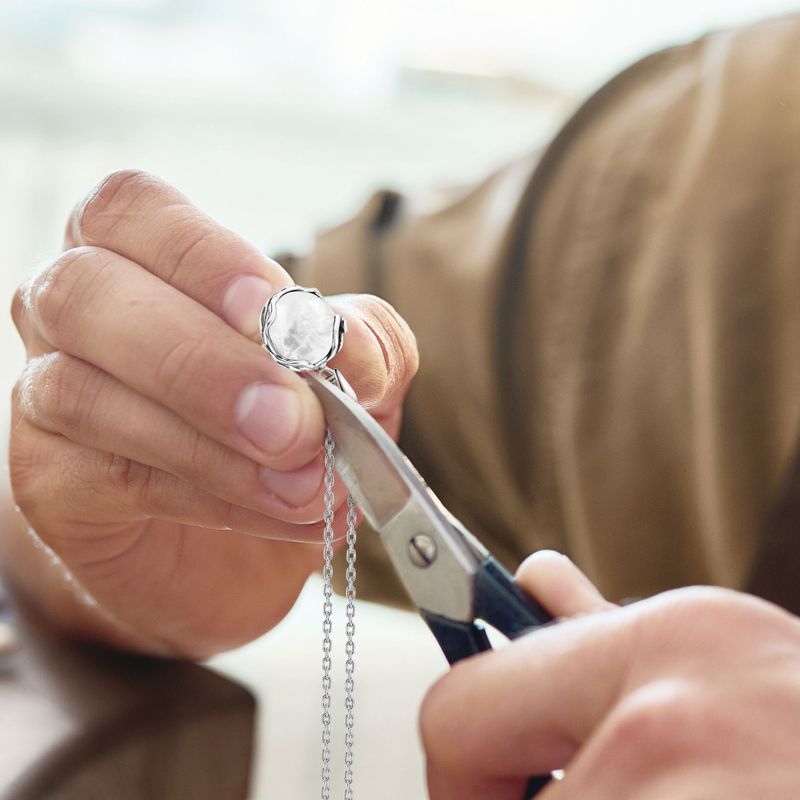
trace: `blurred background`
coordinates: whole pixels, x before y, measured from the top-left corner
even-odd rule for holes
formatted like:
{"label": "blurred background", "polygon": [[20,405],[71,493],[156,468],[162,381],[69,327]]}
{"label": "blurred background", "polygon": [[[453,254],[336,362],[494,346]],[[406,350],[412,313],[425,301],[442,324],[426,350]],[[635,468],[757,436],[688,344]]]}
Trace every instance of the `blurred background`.
{"label": "blurred background", "polygon": [[[58,250],[68,210],[106,173],[122,167],[139,167],[168,178],[220,221],[271,251],[309,249],[315,231],[345,218],[376,188],[389,186],[409,193],[428,185],[472,180],[504,161],[544,144],[583,96],[638,56],[713,28],[800,9],[800,1],[780,0],[557,0],[403,0],[224,0],[0,0],[0,381],[6,398],[24,358],[7,311],[15,285]],[[364,605],[359,611],[356,794],[386,800],[424,797],[423,767],[416,732],[416,708],[426,688],[444,666],[432,640],[414,616]],[[318,585],[311,583],[291,616],[272,635],[214,661],[212,666],[249,684],[263,702],[253,797],[314,795],[318,791],[320,632]]]}

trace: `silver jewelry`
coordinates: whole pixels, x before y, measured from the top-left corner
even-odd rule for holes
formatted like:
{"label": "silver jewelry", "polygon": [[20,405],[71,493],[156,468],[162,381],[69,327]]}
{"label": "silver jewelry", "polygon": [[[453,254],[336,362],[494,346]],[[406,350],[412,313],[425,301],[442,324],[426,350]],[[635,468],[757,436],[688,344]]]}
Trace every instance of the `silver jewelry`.
{"label": "silver jewelry", "polygon": [[[346,325],[345,320],[333,311],[318,290],[294,285],[281,290],[269,298],[261,313],[260,326],[264,347],[280,365],[297,372],[320,372],[352,395],[352,390],[338,371],[326,365],[342,349]],[[332,580],[333,572],[335,449],[334,437],[328,428],[324,445],[323,580],[322,737],[321,799],[330,799],[331,721]],[[345,800],[353,800],[354,654],[355,649],[356,549],[356,504],[352,496],[347,496],[346,534],[346,590],[345,737],[344,770]]]}
{"label": "silver jewelry", "polygon": [[354,716],[354,682],[355,624],[354,620],[356,592],[355,584],[356,576],[356,530],[357,510],[356,503],[352,495],[348,494],[347,501],[347,541],[346,560],[348,565],[346,571],[346,639],[345,650],[347,658],[345,664],[345,752],[344,756],[345,770],[344,777],[345,787],[344,800],[353,800],[353,738]]}
{"label": "silver jewelry", "polygon": [[261,313],[260,326],[264,346],[279,364],[299,373],[325,369],[328,362],[342,349],[346,323],[340,315],[336,314],[317,289],[302,287],[295,285],[281,290],[269,298]]}

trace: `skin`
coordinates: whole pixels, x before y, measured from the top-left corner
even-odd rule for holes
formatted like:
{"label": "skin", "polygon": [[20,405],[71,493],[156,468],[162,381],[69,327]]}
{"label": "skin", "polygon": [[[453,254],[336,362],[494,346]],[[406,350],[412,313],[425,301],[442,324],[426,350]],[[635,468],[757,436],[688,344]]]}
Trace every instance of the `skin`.
{"label": "skin", "polygon": [[[78,205],[67,225],[63,254],[20,287],[13,298],[12,315],[27,352],[27,363],[14,388],[11,405],[9,488],[4,494],[0,555],[8,580],[65,633],[126,648],[200,659],[253,639],[276,624],[291,607],[302,585],[320,561],[324,421],[319,403],[300,377],[275,364],[261,346],[257,328],[260,308],[270,294],[294,282],[281,266],[197,209],[178,190],[145,173],[128,171],[111,174]],[[348,322],[347,342],[336,360],[365,406],[393,436],[398,432],[403,396],[417,368],[416,340],[391,306],[377,298],[363,295],[334,298],[332,303]],[[344,493],[337,492],[336,505],[340,532]]]}
{"label": "skin", "polygon": [[522,638],[505,648],[461,662],[434,686],[424,702],[421,718],[431,800],[520,800],[528,776],[565,767],[565,779],[552,783],[536,797],[544,800],[579,799],[674,800],[678,798],[705,800],[789,800],[797,797],[800,774],[797,760],[800,725],[800,620],[775,606],[740,593],[708,587],[680,589],[620,609],[607,602],[567,558],[545,550],[528,559],[519,570],[518,581],[562,620],[560,624]]}
{"label": "skin", "polygon": [[[292,282],[280,266],[203,214],[175,189],[142,172],[109,175],[78,207],[69,221],[63,255],[18,289],[11,310],[29,359],[13,391],[8,486],[0,488],[0,561],[15,591],[37,605],[61,632],[129,649],[198,658],[250,641],[280,621],[320,559],[323,414],[311,392],[298,377],[274,365],[257,343],[257,316],[265,297]],[[541,800],[626,798],[632,800],[796,798],[798,794],[797,735],[800,728],[800,621],[771,605],[731,591],[702,588],[677,590],[621,609],[608,603],[567,558],[543,551],[526,560],[516,577],[562,622],[458,665],[431,689],[421,711],[431,800],[520,800],[527,776],[566,767],[566,778],[543,791]],[[332,301],[350,323],[346,346],[337,360],[363,402],[390,433],[397,434],[403,397],[418,364],[414,337],[395,312],[376,297],[350,296]]]}

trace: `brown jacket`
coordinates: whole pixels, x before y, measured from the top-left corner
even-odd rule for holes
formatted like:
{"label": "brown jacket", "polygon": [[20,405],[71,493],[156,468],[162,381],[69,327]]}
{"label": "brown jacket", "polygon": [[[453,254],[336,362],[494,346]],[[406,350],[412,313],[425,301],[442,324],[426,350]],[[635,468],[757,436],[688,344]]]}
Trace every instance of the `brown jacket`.
{"label": "brown jacket", "polygon": [[[584,104],[541,157],[533,156],[503,168],[476,187],[409,199],[385,191],[374,196],[355,219],[320,236],[314,252],[295,266],[296,279],[328,293],[368,291],[385,296],[407,319],[420,340],[421,369],[406,406],[402,445],[446,505],[511,567],[535,548],[552,547],[570,554],[611,597],[641,596],[687,583],[745,586],[769,511],[776,503],[797,443],[800,418],[800,17],[793,16],[710,36],[651,56],[619,75]],[[362,534],[360,556],[363,595],[392,602],[400,597],[377,537]]]}

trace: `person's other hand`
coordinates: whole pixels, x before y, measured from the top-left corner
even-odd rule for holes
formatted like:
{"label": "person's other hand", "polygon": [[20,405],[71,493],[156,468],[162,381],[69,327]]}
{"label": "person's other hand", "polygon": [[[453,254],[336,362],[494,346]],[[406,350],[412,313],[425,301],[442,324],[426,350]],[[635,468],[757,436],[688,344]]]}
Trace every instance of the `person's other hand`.
{"label": "person's other hand", "polygon": [[565,779],[553,782],[536,797],[542,800],[580,799],[675,800],[680,797],[713,800],[795,800],[800,792],[800,621],[775,606],[738,592],[708,588],[678,589],[626,607],[615,607],[605,601],[571,562],[553,552],[542,552],[524,562],[517,579],[557,617],[575,617],[525,636],[502,649],[461,662],[434,686],[423,707],[421,725],[428,761],[430,800],[521,800],[527,777],[565,768]]}
{"label": "person's other hand", "polygon": [[[128,170],[110,175],[77,207],[68,224],[64,253],[17,290],[12,315],[26,347],[28,362],[14,389],[9,464],[15,500],[36,537],[55,552],[115,626],[117,644],[199,657],[246,641],[270,627],[286,612],[321,555],[319,548],[295,543],[321,543],[324,420],[320,405],[301,378],[274,363],[260,345],[257,316],[268,295],[294,282],[281,266],[201,212],[174,188],[147,174]],[[331,300],[349,324],[344,348],[333,364],[341,368],[365,405],[393,435],[399,428],[402,399],[418,364],[415,340],[405,323],[386,303],[374,297],[354,295]],[[338,491],[337,508],[346,494]]]}

